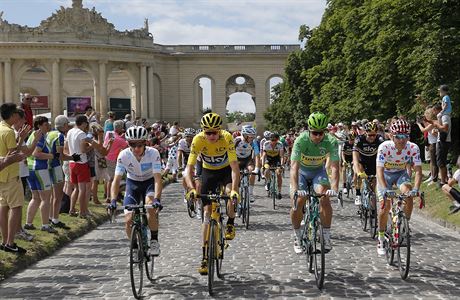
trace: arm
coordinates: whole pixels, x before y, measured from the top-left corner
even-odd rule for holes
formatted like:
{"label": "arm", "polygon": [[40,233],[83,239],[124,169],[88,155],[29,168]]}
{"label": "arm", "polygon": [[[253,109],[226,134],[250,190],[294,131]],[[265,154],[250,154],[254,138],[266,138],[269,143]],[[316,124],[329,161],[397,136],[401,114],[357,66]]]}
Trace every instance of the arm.
{"label": "arm", "polygon": [[195,169],[193,164],[187,164],[187,169],[186,167],[187,172],[185,175],[185,181],[188,188],[191,189],[195,188],[193,180],[193,176]]}
{"label": "arm", "polygon": [[420,166],[416,166],[414,167],[415,173],[415,179],[414,188],[418,190],[420,189],[420,187],[422,180],[422,175],[423,177],[422,171],[422,167]]}
{"label": "arm", "polygon": [[122,177],[122,175],[115,175],[111,186],[111,199],[117,199],[119,191],[119,188]]}
{"label": "arm", "polygon": [[292,193],[298,190],[298,180],[299,166],[299,162],[297,161],[293,161],[291,160],[290,179],[290,189],[291,193]]}
{"label": "arm", "polygon": [[232,190],[234,191],[236,191],[240,190],[238,188],[240,180],[240,171],[238,161],[233,161],[229,163],[232,170]]}
{"label": "arm", "polygon": [[357,173],[363,173],[364,171],[363,167],[359,162],[359,152],[355,151],[353,151],[353,162],[354,170],[357,170]]}
{"label": "arm", "polygon": [[43,153],[41,148],[37,147],[34,148],[32,155],[33,156],[38,159],[43,160],[47,160],[55,158],[53,157],[55,156],[51,153]]}
{"label": "arm", "polygon": [[161,199],[162,192],[163,186],[163,181],[161,175],[161,173],[155,173],[154,176],[155,183],[154,190],[155,195],[154,198],[159,199]]}
{"label": "arm", "polygon": [[378,185],[384,189],[387,189],[387,186],[386,181],[384,177],[384,167],[377,166],[376,168],[377,168],[376,172],[377,176]]}
{"label": "arm", "polygon": [[182,150],[178,150],[177,160],[178,164],[178,168],[181,169],[183,169],[183,152]]}
{"label": "arm", "polygon": [[60,159],[63,161],[72,160],[73,158],[74,157],[65,154],[64,151],[64,147],[62,146],[58,146],[57,145],[56,150],[60,155]]}
{"label": "arm", "polygon": [[17,151],[12,151],[14,152],[8,153],[6,157],[0,159],[0,171],[7,167],[8,166],[14,163],[22,161],[26,156],[25,154]]}
{"label": "arm", "polygon": [[282,167],[284,164],[284,159],[285,161],[284,154],[284,146],[280,151],[281,165]]}
{"label": "arm", "polygon": [[332,184],[331,186],[334,191],[338,191],[339,181],[339,162],[337,161],[331,161],[331,165],[332,177],[331,175]]}
{"label": "arm", "polygon": [[[41,131],[36,131],[34,135],[34,138],[31,144],[27,146],[28,145],[23,146],[19,146],[20,150],[27,156],[31,156],[34,151],[38,143],[42,136],[42,135]],[[21,144],[17,144],[20,145],[22,145],[22,141]]]}

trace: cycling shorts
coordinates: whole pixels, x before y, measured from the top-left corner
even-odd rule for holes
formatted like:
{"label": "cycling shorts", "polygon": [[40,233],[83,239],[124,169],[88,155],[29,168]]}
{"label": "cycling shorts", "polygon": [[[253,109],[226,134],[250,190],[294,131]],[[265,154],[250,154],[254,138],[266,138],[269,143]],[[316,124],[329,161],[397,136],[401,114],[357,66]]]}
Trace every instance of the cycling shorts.
{"label": "cycling shorts", "polygon": [[245,169],[249,166],[254,166],[254,161],[251,156],[247,158],[238,158],[238,161],[240,170],[244,170]]}
{"label": "cycling shorts", "polygon": [[279,156],[271,157],[267,156],[266,159],[266,163],[269,164],[270,167],[277,167],[281,165],[281,157]]}
{"label": "cycling shorts", "polygon": [[53,167],[49,170],[52,182],[53,185],[64,181],[64,175],[63,170],[61,166],[55,166],[57,167]]}
{"label": "cycling shorts", "polygon": [[29,170],[29,175],[27,179],[29,186],[32,191],[43,191],[50,190],[52,186],[52,183],[50,173],[48,169],[45,169],[41,170]]}
{"label": "cycling shorts", "polygon": [[300,169],[299,171],[299,175],[298,182],[299,190],[303,190],[307,191],[308,189],[308,181],[312,181],[314,190],[317,191],[319,188],[319,186],[323,186],[330,187],[329,177],[328,176],[325,168],[321,166],[321,168],[310,170],[306,170]]}
{"label": "cycling shorts", "polygon": [[376,175],[376,165],[375,160],[371,161],[367,161],[361,160],[359,162],[362,166],[364,170],[367,175]]}
{"label": "cycling shorts", "polygon": [[[150,197],[153,199],[154,195],[155,195],[154,191],[154,187],[155,181],[153,177],[149,179],[144,181],[137,181],[127,178],[126,181],[126,187],[125,196],[123,201],[123,205],[134,205],[139,204],[142,202],[144,203],[146,197]],[[129,211],[125,210],[125,214],[131,212]]]}
{"label": "cycling shorts", "polygon": [[[395,185],[399,188],[404,184],[410,184],[411,182],[410,176],[408,174],[406,170],[400,170],[402,171],[394,172],[385,172],[384,170],[384,178],[387,185],[387,188],[390,189]],[[383,200],[385,189],[384,189],[379,185],[378,184],[377,189],[379,200]]]}
{"label": "cycling shorts", "polygon": [[[232,171],[230,166],[220,169],[216,170],[204,169],[203,167],[202,174],[202,182],[200,194],[206,194],[216,192],[221,186],[225,186],[230,183],[232,183],[232,176],[231,178]],[[202,198],[203,207],[211,204],[210,200],[206,197]]]}

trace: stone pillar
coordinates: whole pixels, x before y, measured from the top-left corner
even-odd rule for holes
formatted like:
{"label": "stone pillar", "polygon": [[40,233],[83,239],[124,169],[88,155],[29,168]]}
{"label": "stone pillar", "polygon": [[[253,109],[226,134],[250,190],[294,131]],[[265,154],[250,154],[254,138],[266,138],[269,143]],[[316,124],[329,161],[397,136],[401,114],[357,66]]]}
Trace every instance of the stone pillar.
{"label": "stone pillar", "polygon": [[3,63],[4,62],[0,61],[0,104],[3,103],[4,103],[4,72]]}
{"label": "stone pillar", "polygon": [[226,96],[226,90],[224,81],[220,82],[216,80],[216,91],[212,93],[212,100],[211,98],[212,106],[212,111],[218,114],[222,117],[223,121],[223,128],[226,129],[227,120],[226,115],[226,103],[227,105]]}
{"label": "stone pillar", "polygon": [[6,59],[4,62],[4,90],[5,94],[4,101],[7,102],[15,102],[15,99],[13,99],[13,89],[12,74],[11,59]]}
{"label": "stone pillar", "polygon": [[262,133],[265,129],[266,124],[263,115],[269,105],[269,93],[267,93],[267,88],[265,82],[261,80],[255,82],[256,85],[255,90],[255,99],[256,113],[256,117],[255,121],[256,121],[257,130],[258,134],[262,134]]}
{"label": "stone pillar", "polygon": [[59,59],[55,59],[52,63],[52,89],[51,93],[52,113],[52,119],[61,114],[63,114],[62,108],[61,89],[61,85],[60,72]]}
{"label": "stone pillar", "polygon": [[107,115],[108,109],[107,88],[107,70],[106,72],[107,61],[99,61],[99,90],[98,88],[99,96],[98,98],[99,102],[99,110],[101,114],[101,118],[105,119]]}
{"label": "stone pillar", "polygon": [[148,117],[147,116],[148,110],[148,95],[147,74],[147,67],[145,64],[141,64],[140,67],[140,112],[136,110],[137,116],[144,118]]}
{"label": "stone pillar", "polygon": [[158,113],[155,108],[156,108],[156,103],[157,99],[155,99],[154,80],[154,73],[153,66],[149,66],[148,69],[148,118],[152,119],[152,118],[156,120],[156,115],[157,117]]}

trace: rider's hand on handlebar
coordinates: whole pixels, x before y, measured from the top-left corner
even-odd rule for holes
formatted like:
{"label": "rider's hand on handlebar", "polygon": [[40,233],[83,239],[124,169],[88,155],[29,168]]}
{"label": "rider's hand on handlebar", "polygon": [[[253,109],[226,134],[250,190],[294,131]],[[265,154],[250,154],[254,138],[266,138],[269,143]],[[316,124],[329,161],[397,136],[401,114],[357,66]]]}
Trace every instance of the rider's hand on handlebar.
{"label": "rider's hand on handlebar", "polygon": [[392,198],[396,196],[396,193],[392,190],[390,190],[386,189],[383,194],[384,194],[385,198],[386,197]]}
{"label": "rider's hand on handlebar", "polygon": [[187,200],[191,200],[196,198],[197,194],[197,191],[195,189],[191,189],[188,193],[187,191],[186,198]]}
{"label": "rider's hand on handlebar", "polygon": [[162,207],[160,199],[156,198],[155,198],[152,204],[152,205],[154,208],[158,208],[158,211],[161,211],[163,209],[163,205]]}
{"label": "rider's hand on handlebar", "polygon": [[269,169],[270,167],[271,166],[267,163],[265,163],[264,166],[265,169]]}
{"label": "rider's hand on handlebar", "polygon": [[296,190],[294,193],[294,195],[297,195],[299,197],[303,197],[307,196],[307,192],[304,190]]}
{"label": "rider's hand on handlebar", "polygon": [[418,189],[415,188],[413,189],[409,192],[409,196],[412,197],[418,197],[419,195],[420,194]]}
{"label": "rider's hand on handlebar", "polygon": [[239,202],[240,201],[240,197],[239,193],[233,190],[230,192],[230,197],[231,199],[235,199]]}

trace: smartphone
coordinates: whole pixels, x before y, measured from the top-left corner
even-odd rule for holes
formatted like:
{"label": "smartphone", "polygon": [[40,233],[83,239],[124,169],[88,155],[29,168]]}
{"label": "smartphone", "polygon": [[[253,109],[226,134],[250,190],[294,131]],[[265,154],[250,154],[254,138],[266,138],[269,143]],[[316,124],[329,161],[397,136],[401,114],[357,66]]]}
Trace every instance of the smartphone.
{"label": "smartphone", "polygon": [[86,139],[91,140],[93,139],[93,135],[90,133],[88,133],[86,137]]}
{"label": "smartphone", "polygon": [[108,138],[111,139],[115,138],[114,137],[114,136],[113,132],[109,132],[108,134]]}

